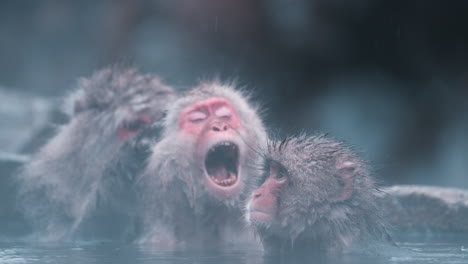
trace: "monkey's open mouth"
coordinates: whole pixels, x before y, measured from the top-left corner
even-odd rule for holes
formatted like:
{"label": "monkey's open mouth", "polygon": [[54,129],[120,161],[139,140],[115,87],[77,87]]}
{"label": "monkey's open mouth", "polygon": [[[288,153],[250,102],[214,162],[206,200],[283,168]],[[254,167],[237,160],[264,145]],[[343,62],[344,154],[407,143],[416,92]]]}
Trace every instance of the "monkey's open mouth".
{"label": "monkey's open mouth", "polygon": [[222,142],[210,148],[206,156],[205,161],[205,168],[208,175],[211,180],[216,184],[220,186],[228,187],[233,185],[237,182],[238,178],[239,153],[239,149],[237,145],[231,142]]}

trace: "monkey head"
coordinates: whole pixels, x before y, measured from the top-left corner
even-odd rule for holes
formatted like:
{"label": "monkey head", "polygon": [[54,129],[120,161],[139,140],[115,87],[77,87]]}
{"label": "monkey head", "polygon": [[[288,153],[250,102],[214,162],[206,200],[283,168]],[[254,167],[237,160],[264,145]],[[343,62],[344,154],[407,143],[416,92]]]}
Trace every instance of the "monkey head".
{"label": "monkey head", "polygon": [[121,68],[116,66],[104,69],[96,73],[90,78],[81,78],[78,85],[80,89],[71,96],[66,105],[71,105],[73,109],[68,110],[74,118],[82,115],[86,115],[92,119],[98,119],[101,124],[106,127],[105,131],[114,131],[114,133],[119,140],[124,141],[136,135],[139,131],[155,121],[162,119],[165,110],[169,103],[175,98],[175,94],[172,88],[163,83],[158,76],[147,74],[140,74],[136,69],[130,68]]}
{"label": "monkey head", "polygon": [[180,113],[178,120],[180,133],[187,137],[195,137],[194,145],[196,157],[198,157],[198,162],[203,171],[206,187],[216,196],[221,199],[227,199],[238,194],[242,184],[240,178],[242,174],[242,169],[241,164],[245,162],[241,159],[246,150],[245,146],[240,137],[239,132],[242,128],[239,115],[235,107],[226,99],[222,97],[210,97],[185,107]]}
{"label": "monkey head", "polygon": [[274,246],[291,247],[294,241],[307,241],[323,247],[343,248],[359,237],[369,234],[377,230],[385,233],[379,217],[379,211],[375,203],[376,188],[369,174],[366,164],[348,147],[342,143],[322,136],[310,137],[302,136],[289,138],[281,142],[269,142],[265,152],[263,165],[264,177],[260,187],[253,192],[246,209],[247,220],[256,228],[266,248]]}
{"label": "monkey head", "polygon": [[[97,71],[92,77],[79,80],[77,92],[64,103],[70,120],[58,128],[56,133],[33,157],[18,175],[17,180],[20,187],[18,192],[19,200],[35,229],[41,232],[40,239],[55,240],[77,234],[82,234],[96,214],[107,212],[115,212],[130,219],[133,212],[133,191],[130,187],[134,180],[134,176],[139,174],[144,167],[144,162],[149,154],[148,147],[154,133],[146,133],[148,129],[152,129],[154,122],[162,118],[165,108],[176,97],[171,88],[161,82],[157,76],[140,74],[134,69],[113,67]],[[99,233],[102,228],[95,228],[89,234]]]}
{"label": "monkey head", "polygon": [[[246,95],[236,90],[232,86],[221,84],[217,82],[206,82],[189,91],[175,102],[168,111],[165,121],[165,131],[162,139],[153,149],[153,155],[150,159],[148,173],[153,174],[158,174],[157,179],[171,181],[178,177],[186,188],[197,191],[199,195],[207,194],[219,201],[234,201],[243,193],[256,172],[249,168],[248,162],[255,158],[255,152],[252,148],[258,147],[266,138],[266,133],[258,114],[258,110],[249,104]],[[174,162],[169,169],[160,168],[169,162]]]}

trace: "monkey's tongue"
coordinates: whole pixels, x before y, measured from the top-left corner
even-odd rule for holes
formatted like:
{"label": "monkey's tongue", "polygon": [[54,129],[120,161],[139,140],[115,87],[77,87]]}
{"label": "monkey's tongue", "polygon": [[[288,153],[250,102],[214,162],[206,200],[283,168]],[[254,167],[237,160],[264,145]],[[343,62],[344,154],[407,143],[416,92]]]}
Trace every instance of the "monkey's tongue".
{"label": "monkey's tongue", "polygon": [[228,171],[226,167],[225,167],[221,165],[210,170],[210,178],[217,184],[225,186],[229,186],[233,184],[237,179],[237,177],[234,172],[232,172]]}

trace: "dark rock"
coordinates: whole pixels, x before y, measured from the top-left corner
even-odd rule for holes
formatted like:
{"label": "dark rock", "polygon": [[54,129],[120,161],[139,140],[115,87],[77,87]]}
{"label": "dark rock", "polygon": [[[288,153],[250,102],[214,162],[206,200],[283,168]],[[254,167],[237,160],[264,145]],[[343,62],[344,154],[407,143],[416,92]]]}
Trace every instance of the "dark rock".
{"label": "dark rock", "polygon": [[406,186],[402,185],[389,187],[382,190],[382,203],[385,210],[385,216],[391,225],[398,231],[408,230],[425,231],[439,231],[462,232],[468,232],[468,190],[461,189],[411,185]]}

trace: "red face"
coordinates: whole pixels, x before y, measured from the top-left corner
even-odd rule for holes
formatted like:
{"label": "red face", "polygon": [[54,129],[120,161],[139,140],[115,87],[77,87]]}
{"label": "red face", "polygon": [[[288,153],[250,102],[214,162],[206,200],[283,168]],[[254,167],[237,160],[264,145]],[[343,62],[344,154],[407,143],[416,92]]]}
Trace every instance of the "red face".
{"label": "red face", "polygon": [[199,161],[205,175],[205,183],[209,190],[219,199],[229,199],[237,195],[241,188],[241,165],[240,153],[242,142],[237,131],[242,128],[240,120],[237,110],[229,101],[224,98],[218,97],[212,97],[207,99],[194,103],[184,108],[179,115],[179,130],[186,136],[194,137],[196,142],[195,144],[196,154],[195,160]]}
{"label": "red face", "polygon": [[153,117],[152,119],[149,115],[147,115],[141,114],[143,115],[139,115],[133,120],[126,121],[118,128],[117,135],[118,133],[118,138],[122,141],[124,141],[131,137],[137,135],[140,130],[153,121]]}
{"label": "red face", "polygon": [[223,133],[240,127],[240,122],[238,114],[236,110],[226,99],[218,97],[214,97],[199,101],[184,108],[179,115],[179,127],[182,132],[196,135],[200,135],[206,132],[203,130],[210,130],[214,132],[219,132]]}
{"label": "red face", "polygon": [[[146,113],[135,113],[132,111],[128,111],[129,116],[118,126],[117,132],[117,136],[120,141],[125,141],[131,137],[137,135],[140,130],[157,119],[159,119],[162,117],[156,117]],[[84,104],[83,100],[76,100],[74,103],[74,114],[78,114],[81,112],[86,110],[88,108]]]}
{"label": "red face", "polygon": [[280,166],[275,163],[271,163],[270,168],[269,175],[263,184],[256,190],[253,193],[247,209],[249,213],[248,214],[249,221],[253,223],[269,223],[273,222],[277,214],[278,206],[278,197],[280,193],[282,186],[287,182],[287,178],[284,172],[282,172]]}

